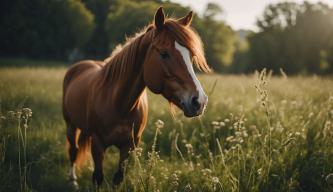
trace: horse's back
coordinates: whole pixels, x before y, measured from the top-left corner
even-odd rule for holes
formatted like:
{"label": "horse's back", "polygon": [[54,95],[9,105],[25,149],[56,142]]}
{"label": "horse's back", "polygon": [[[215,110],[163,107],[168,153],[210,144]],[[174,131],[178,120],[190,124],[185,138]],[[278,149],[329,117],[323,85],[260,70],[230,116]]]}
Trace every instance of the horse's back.
{"label": "horse's back", "polygon": [[73,79],[81,75],[85,72],[89,70],[89,69],[100,68],[103,66],[103,62],[99,61],[85,60],[76,63],[68,69],[65,75],[64,80],[64,92],[71,81]]}
{"label": "horse's back", "polygon": [[84,112],[86,109],[83,103],[86,103],[87,97],[88,97],[89,85],[92,81],[93,74],[100,70],[104,63],[100,61],[84,60],[76,63],[68,69],[65,75],[63,83],[63,109],[64,117],[66,121],[70,121],[77,124],[74,119],[80,119],[84,118],[82,112]]}

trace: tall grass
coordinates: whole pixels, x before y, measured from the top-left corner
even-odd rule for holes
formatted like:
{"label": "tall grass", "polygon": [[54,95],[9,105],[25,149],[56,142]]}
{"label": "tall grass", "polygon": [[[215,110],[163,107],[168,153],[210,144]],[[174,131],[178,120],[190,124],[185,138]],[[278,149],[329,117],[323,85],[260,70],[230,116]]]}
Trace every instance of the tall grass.
{"label": "tall grass", "polygon": [[[301,191],[333,191],[333,100],[333,79],[314,76],[308,77],[272,77],[267,71],[247,76],[200,75],[199,79],[210,96],[206,112],[201,118],[187,119],[178,111],[173,119],[168,110],[168,104],[161,96],[149,94],[149,120],[140,145],[133,150],[126,164],[124,182],[114,190],[111,184],[112,177],[116,170],[119,156],[116,148],[109,149],[106,155],[104,164],[105,172],[105,182],[100,191]],[[65,69],[31,68],[1,68],[0,73],[0,98],[1,102],[0,129],[0,191],[68,191],[73,190],[67,180],[67,173],[69,163],[65,148],[65,128],[61,113],[61,82]],[[81,172],[78,180],[81,191],[95,191],[94,187],[91,183],[91,165]],[[33,112],[33,117],[14,122],[9,120],[7,112],[11,110],[15,112],[29,107]],[[30,128],[24,129],[24,123]],[[18,158],[19,151],[22,158]],[[18,159],[22,160],[19,166]]]}

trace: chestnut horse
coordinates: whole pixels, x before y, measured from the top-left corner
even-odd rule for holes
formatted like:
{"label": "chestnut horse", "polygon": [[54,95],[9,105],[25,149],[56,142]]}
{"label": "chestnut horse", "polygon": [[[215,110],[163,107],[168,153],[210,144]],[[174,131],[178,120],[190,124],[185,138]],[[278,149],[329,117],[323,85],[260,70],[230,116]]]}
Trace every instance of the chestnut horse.
{"label": "chestnut horse", "polygon": [[206,62],[200,38],[189,26],[192,20],[192,12],[180,19],[165,18],[162,6],[155,13],[154,22],[143,31],[127,41],[122,47],[118,47],[105,62],[88,60],[79,62],[71,67],[65,75],[63,87],[63,113],[67,128],[67,138],[69,146],[68,150],[71,164],[70,178],[76,186],[75,165],[80,161],[81,155],[90,148],[94,164],[94,170],[92,176],[92,180],[94,184],[100,185],[103,180],[103,159],[106,148],[113,145],[119,148],[120,154],[119,167],[113,178],[113,185],[119,184],[123,178],[123,162],[129,155],[129,151],[135,147],[139,142],[147,121],[148,109],[147,103],[146,86],[154,93],[163,95],[168,101],[181,109],[186,117],[194,117],[202,114],[207,103],[207,97],[194,73],[192,62],[193,60],[197,67],[206,72],[211,71]]}

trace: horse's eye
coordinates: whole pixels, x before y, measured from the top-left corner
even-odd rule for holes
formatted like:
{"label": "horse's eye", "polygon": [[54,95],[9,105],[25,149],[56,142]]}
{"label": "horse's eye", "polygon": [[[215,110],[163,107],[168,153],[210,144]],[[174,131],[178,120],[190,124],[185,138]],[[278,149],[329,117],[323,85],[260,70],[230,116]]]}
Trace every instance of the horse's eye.
{"label": "horse's eye", "polygon": [[160,51],[160,55],[162,59],[166,59],[170,57],[168,53],[166,51],[162,51],[161,53]]}

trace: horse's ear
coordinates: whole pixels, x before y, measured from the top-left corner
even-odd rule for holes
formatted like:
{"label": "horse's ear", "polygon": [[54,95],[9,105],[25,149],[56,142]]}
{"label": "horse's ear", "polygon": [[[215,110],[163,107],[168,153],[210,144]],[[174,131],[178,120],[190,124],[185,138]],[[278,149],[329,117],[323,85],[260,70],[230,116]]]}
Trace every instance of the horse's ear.
{"label": "horse's ear", "polygon": [[155,14],[154,19],[154,23],[155,27],[159,30],[162,30],[165,20],[165,16],[163,11],[163,7],[161,7],[163,6],[159,7]]}
{"label": "horse's ear", "polygon": [[191,24],[193,16],[193,11],[190,11],[187,15],[182,18],[179,19],[178,22],[183,25],[185,26],[189,26]]}

